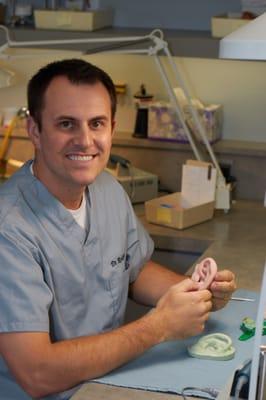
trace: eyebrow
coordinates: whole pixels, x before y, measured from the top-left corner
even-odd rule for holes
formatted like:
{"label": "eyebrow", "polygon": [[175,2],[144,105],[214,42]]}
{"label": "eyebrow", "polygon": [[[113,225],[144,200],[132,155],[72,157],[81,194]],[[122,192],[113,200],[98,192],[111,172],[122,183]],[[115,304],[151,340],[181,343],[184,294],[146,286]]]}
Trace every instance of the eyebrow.
{"label": "eyebrow", "polygon": [[89,120],[93,121],[94,120],[100,120],[98,119],[104,120],[108,120],[109,118],[105,115],[100,115],[98,116],[93,117]]}
{"label": "eyebrow", "polygon": [[55,121],[66,120],[66,119],[69,120],[76,120],[76,118],[72,116],[68,115],[61,115],[57,117],[56,116]]}
{"label": "eyebrow", "polygon": [[[57,117],[54,119],[57,121],[68,119],[66,120],[71,120],[75,121],[80,119],[75,117],[74,117],[70,115],[61,115]],[[108,120],[109,118],[105,115],[99,115],[95,116],[89,119],[90,121],[99,120],[99,119],[104,120]]]}

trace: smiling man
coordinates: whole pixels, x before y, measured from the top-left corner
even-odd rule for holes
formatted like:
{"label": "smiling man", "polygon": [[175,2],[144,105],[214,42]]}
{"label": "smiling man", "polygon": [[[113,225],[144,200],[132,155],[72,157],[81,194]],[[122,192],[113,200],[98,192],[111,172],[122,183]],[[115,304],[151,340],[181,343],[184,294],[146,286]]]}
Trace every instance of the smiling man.
{"label": "smiling man", "polygon": [[[229,271],[218,271],[209,290],[198,290],[200,285],[149,260],[153,251],[152,240],[137,219],[127,196],[118,182],[104,170],[109,158],[115,122],[116,100],[114,84],[104,71],[85,61],[73,59],[50,63],[35,74],[28,84],[28,104],[30,115],[28,121],[28,133],[35,149],[35,159],[29,161],[0,188],[0,378],[1,398],[8,400],[24,400],[32,398],[69,399],[82,382],[103,375],[129,361],[160,342],[185,338],[202,332],[210,311],[224,307],[235,288],[234,275]],[[154,306],[153,311],[130,324],[122,325],[128,296],[139,303]]]}
{"label": "smiling man", "polygon": [[[66,76],[60,75],[54,78],[52,83],[48,86],[44,96],[41,117],[37,117],[40,110],[36,110],[35,95],[29,103],[29,109],[32,116],[29,120],[28,127],[29,135],[36,150],[36,157],[33,167],[34,175],[40,179],[53,195],[68,208],[76,209],[80,204],[84,189],[89,184],[93,182],[107,164],[110,153],[111,143],[114,126],[114,111],[111,105],[111,98],[104,84],[100,81],[93,81],[85,84],[72,82]],[[36,83],[33,78],[29,91],[40,90],[34,87]],[[115,102],[115,93],[112,92],[112,98]]]}

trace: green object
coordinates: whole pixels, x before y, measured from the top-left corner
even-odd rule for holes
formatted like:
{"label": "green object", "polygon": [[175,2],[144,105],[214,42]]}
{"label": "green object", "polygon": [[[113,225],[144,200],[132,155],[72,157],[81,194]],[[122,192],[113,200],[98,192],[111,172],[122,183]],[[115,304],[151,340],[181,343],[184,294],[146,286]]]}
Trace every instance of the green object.
{"label": "green object", "polygon": [[[243,333],[239,338],[240,341],[244,341],[249,339],[255,335],[255,331],[256,325],[255,321],[252,318],[246,317],[244,318],[243,318],[240,328],[243,332]],[[264,320],[263,325],[263,330],[262,334],[265,335],[266,335],[266,320]]]}
{"label": "green object", "polygon": [[188,352],[192,357],[211,360],[215,360],[222,361],[229,360],[233,358],[235,354],[235,349],[232,345],[232,341],[230,337],[222,333],[216,333],[203,336],[193,345],[188,348]]}

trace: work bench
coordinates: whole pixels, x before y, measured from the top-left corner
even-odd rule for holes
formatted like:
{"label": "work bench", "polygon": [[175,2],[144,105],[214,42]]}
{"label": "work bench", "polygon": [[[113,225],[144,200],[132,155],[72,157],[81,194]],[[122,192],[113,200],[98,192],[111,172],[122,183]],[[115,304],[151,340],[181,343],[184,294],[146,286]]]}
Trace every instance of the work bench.
{"label": "work bench", "polygon": [[[201,254],[199,257],[213,257],[217,262],[220,268],[228,268],[236,274],[238,287],[255,291],[260,289],[266,250],[265,242],[266,234],[266,209],[260,202],[238,201],[232,204],[231,210],[227,213],[216,211],[213,219],[184,230],[178,230],[148,223],[145,219],[144,209],[143,205],[136,205],[135,210],[140,219],[155,241],[155,248],[170,254],[171,252]],[[130,400],[146,400],[150,399],[157,400],[170,400],[183,397],[167,393],[161,393],[102,384],[92,382],[84,384],[78,392],[73,396],[71,400],[87,400],[91,397],[95,400],[108,399],[124,400],[126,398]]]}

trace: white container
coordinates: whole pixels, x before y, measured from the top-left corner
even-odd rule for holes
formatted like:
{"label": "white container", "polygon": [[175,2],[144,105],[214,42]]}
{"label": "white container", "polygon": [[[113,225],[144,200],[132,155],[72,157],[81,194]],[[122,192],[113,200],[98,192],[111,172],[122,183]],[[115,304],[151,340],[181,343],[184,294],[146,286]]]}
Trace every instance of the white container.
{"label": "white container", "polygon": [[15,7],[15,15],[18,17],[22,17],[20,18],[27,17],[31,16],[32,12],[32,5],[28,4],[17,4]]}

